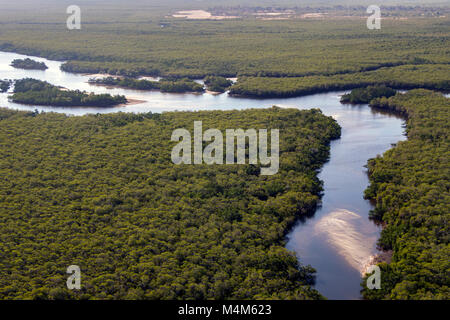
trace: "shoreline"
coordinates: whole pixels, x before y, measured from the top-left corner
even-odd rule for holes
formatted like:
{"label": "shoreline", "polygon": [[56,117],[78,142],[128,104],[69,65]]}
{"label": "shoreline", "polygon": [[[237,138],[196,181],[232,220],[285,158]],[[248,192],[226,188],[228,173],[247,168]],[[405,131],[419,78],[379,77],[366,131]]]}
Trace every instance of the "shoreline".
{"label": "shoreline", "polygon": [[125,106],[136,105],[141,104],[147,102],[146,100],[142,100],[129,98],[126,97],[127,101],[127,103],[121,104],[116,106],[118,107]]}
{"label": "shoreline", "polygon": [[388,250],[386,251],[382,251],[379,253],[372,255],[368,258],[368,260],[361,271],[361,273],[362,277],[366,276],[370,267],[381,263],[385,263],[390,264],[392,260],[393,255],[393,251],[392,250]]}
{"label": "shoreline", "polygon": [[186,94],[201,95],[206,93],[213,94],[215,94],[213,92],[206,90],[202,92],[189,91],[187,92],[167,92],[156,89],[139,89],[126,87],[118,85],[113,85],[98,83],[90,82],[88,81],[84,83],[87,83],[92,86],[96,86],[103,87],[107,89],[119,89],[130,90],[146,92],[159,92],[163,94],[168,94],[181,95]]}
{"label": "shoreline", "polygon": [[[70,106],[50,105],[45,105],[27,104],[22,102],[18,102],[10,101],[12,102],[21,105],[30,106],[30,107],[34,106],[37,108],[42,107],[63,108],[87,108],[85,109],[92,108],[111,108],[124,107],[128,106],[141,104],[147,102],[146,100],[141,100],[137,99],[129,98],[126,97],[127,101],[126,103],[108,106]],[[14,110],[16,110],[8,107],[4,107],[0,106],[0,108],[4,108]]]}
{"label": "shoreline", "polygon": [[[284,99],[307,96],[323,93],[338,91],[344,91],[342,90],[336,90],[334,87],[333,89],[316,92],[311,92],[303,94],[293,96],[285,97],[281,96],[269,97],[255,97],[243,95],[234,94],[226,93],[231,97],[235,96],[238,97],[248,98],[256,100],[272,99],[273,98]],[[371,265],[376,264],[381,262],[390,261],[388,253],[380,252],[380,253],[367,257],[368,261],[368,265],[363,269],[366,270]],[[111,108],[142,104],[148,101],[136,99],[126,97],[127,99],[127,103],[112,106],[104,107],[107,108]],[[43,107],[50,107],[75,108],[100,108],[102,107],[90,106],[40,106]],[[99,84],[93,84],[96,85],[113,88],[116,87],[121,87],[119,86],[110,86]],[[92,76],[96,75],[105,76],[110,76],[107,74],[89,74]],[[288,228],[285,233],[287,234],[291,232],[292,228]],[[210,94],[214,94],[213,92],[205,91],[205,92]],[[138,90],[136,89],[124,88],[131,90]],[[316,207],[313,214],[314,215],[317,209]],[[176,93],[166,93],[169,94],[178,94]],[[204,94],[202,93],[192,93],[195,94]],[[121,77],[119,76],[112,76],[115,77]],[[179,93],[182,94],[188,94],[186,93]],[[393,113],[392,111],[387,113]],[[331,149],[330,152],[331,155]]]}

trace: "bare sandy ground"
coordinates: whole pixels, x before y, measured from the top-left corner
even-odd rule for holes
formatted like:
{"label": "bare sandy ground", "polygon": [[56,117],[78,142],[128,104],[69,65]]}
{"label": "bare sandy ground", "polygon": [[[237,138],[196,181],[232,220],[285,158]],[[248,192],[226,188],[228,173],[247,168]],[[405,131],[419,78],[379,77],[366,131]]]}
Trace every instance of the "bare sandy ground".
{"label": "bare sandy ground", "polygon": [[233,19],[238,18],[240,17],[232,16],[214,16],[209,12],[202,10],[186,10],[184,11],[179,11],[172,15],[173,17],[178,18],[183,18],[195,20],[205,19],[208,20],[214,20]]}
{"label": "bare sandy ground", "polygon": [[143,100],[133,99],[134,98],[127,97],[127,103],[125,104],[119,105],[122,106],[135,105],[144,103],[147,101]]}
{"label": "bare sandy ground", "polygon": [[161,77],[145,76],[142,76],[138,77],[138,80],[156,81],[160,81],[161,79]]}
{"label": "bare sandy ground", "polygon": [[85,73],[81,74],[84,76],[88,76],[94,78],[105,78],[109,77],[118,78],[124,78],[124,76],[119,75],[115,75],[103,73],[89,74],[91,73]]}
{"label": "bare sandy ground", "polygon": [[301,15],[301,18],[321,18],[325,16],[327,14],[325,13],[309,13]]}
{"label": "bare sandy ground", "polygon": [[214,95],[218,95],[223,94],[221,92],[217,92],[208,90],[205,90],[205,93],[208,94]]}
{"label": "bare sandy ground", "polygon": [[[367,19],[368,15],[356,16],[358,15],[346,15],[341,13],[323,12],[297,13],[293,10],[277,11],[269,12],[271,11],[260,11],[252,13],[247,13],[243,12],[243,14],[238,16],[216,15],[204,10],[183,10],[175,13],[170,17],[179,18],[183,18],[193,20],[214,20],[237,19],[252,16],[259,20],[286,20],[309,19],[316,19],[320,20],[325,18],[330,19]],[[408,20],[408,17],[386,16],[388,17],[382,17],[383,20]],[[445,18],[445,16],[439,16],[435,18]]]}
{"label": "bare sandy ground", "polygon": [[380,262],[381,257],[374,253],[374,245],[377,240],[377,236],[362,230],[360,224],[362,217],[355,213],[347,210],[341,209],[330,214],[322,218],[315,226],[315,231],[319,234],[323,234],[327,240],[347,262],[352,267],[364,275],[368,267],[373,264]]}
{"label": "bare sandy ground", "polygon": [[253,14],[256,16],[275,16],[286,15],[295,14],[295,12],[291,10],[287,10],[289,11],[277,12],[259,12]]}

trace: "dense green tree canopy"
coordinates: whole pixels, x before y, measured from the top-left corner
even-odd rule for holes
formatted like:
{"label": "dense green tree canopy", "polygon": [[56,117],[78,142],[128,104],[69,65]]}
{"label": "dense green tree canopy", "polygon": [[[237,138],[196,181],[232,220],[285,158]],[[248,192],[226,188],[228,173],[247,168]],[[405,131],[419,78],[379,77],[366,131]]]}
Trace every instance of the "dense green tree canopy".
{"label": "dense green tree canopy", "polygon": [[24,58],[26,59],[16,59],[12,61],[11,66],[12,66],[16,68],[31,70],[44,70],[48,69],[48,68],[44,62],[40,62],[33,60],[29,58]]}
{"label": "dense green tree canopy", "polygon": [[113,96],[109,94],[98,94],[88,93],[77,90],[64,90],[56,86],[43,81],[28,78],[15,81],[14,93],[11,97],[13,102],[31,105],[52,106],[85,106],[108,107],[125,103],[127,102],[125,96]]}
{"label": "dense green tree canopy", "polygon": [[373,218],[383,222],[384,228],[379,243],[382,248],[394,250],[392,264],[382,264],[382,290],[364,290],[364,297],[373,299],[450,299],[450,293],[450,224],[450,168],[449,164],[450,154],[449,136],[450,130],[450,99],[440,94],[424,90],[415,90],[405,94],[399,94],[390,98],[375,99],[371,104],[375,107],[401,113],[408,117],[407,127],[408,141],[402,142],[382,156],[370,161],[369,168],[371,184],[366,193],[366,197],[376,201],[376,206],[372,214]]}
{"label": "dense green tree canopy", "polygon": [[209,91],[224,93],[233,83],[232,81],[220,76],[207,76],[204,81]]}
{"label": "dense green tree canopy", "polygon": [[352,90],[351,93],[343,95],[341,99],[341,103],[361,104],[365,104],[370,102],[374,99],[384,97],[388,98],[396,94],[396,90],[385,86],[369,86],[366,88],[360,88]]}
{"label": "dense green tree canopy", "polygon": [[176,93],[197,92],[204,92],[204,86],[192,80],[186,78],[180,79],[162,79],[159,81],[152,81],[143,79],[139,80],[131,78],[126,77],[122,78],[117,78],[108,76],[104,78],[90,79],[89,82],[93,84],[105,85],[112,86],[116,86],[140,90],[159,90],[162,92]]}
{"label": "dense green tree canopy", "polygon": [[405,65],[394,67],[386,67],[371,71],[324,76],[286,77],[282,78],[278,77],[241,77],[236,84],[232,86],[230,94],[254,97],[286,97],[299,96],[335,90],[345,90],[359,88],[367,86],[383,85],[397,89],[411,89],[420,88],[450,91],[450,64],[427,64],[425,65]]}
{"label": "dense green tree canopy", "polygon": [[[314,210],[323,187],[316,174],[329,156],[329,141],[340,136],[340,129],[336,122],[316,109],[307,111],[274,108],[244,111],[182,112],[137,115],[124,113],[76,117],[50,113],[41,114],[0,109],[0,255],[0,299],[91,299],[185,299],[228,298],[251,299],[267,298],[284,299],[314,299],[322,297],[310,287],[313,280],[313,268],[299,265],[296,256],[284,248],[284,235],[295,219]],[[203,129],[280,128],[280,172],[273,176],[260,176],[258,166],[242,165],[174,165],[171,161],[171,135],[174,129],[185,128],[192,132],[194,121],[203,121]],[[80,266],[82,273],[82,291],[66,290],[66,267],[74,264]]]}

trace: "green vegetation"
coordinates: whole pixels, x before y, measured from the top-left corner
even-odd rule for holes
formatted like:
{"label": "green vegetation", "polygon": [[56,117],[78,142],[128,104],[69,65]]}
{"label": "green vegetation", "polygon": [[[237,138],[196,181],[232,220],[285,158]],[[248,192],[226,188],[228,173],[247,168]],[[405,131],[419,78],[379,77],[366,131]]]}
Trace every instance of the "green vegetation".
{"label": "green vegetation", "polygon": [[142,80],[138,80],[130,78],[124,78],[106,77],[104,78],[93,78],[89,80],[89,83],[94,84],[110,86],[116,86],[133,89],[140,90],[151,90],[158,89],[157,82],[155,81]]}
{"label": "green vegetation", "polygon": [[[265,299],[316,299],[322,297],[310,287],[313,280],[313,268],[299,265],[294,254],[285,249],[284,235],[297,218],[314,211],[323,187],[316,174],[329,156],[329,141],[340,136],[340,128],[332,118],[324,116],[318,109],[304,111],[273,108],[238,111],[186,112],[135,115],[122,113],[77,117],[51,113],[37,114],[0,109],[0,253],[0,299],[89,299],[203,299],[212,298]],[[204,129],[217,128],[223,131],[229,128],[280,128],[280,172],[273,176],[260,176],[258,167],[249,165],[173,165],[170,152],[175,144],[170,138],[174,129],[186,128],[192,132],[194,121],[202,120]],[[82,272],[82,291],[66,290],[66,268],[73,264],[80,265]]]}
{"label": "green vegetation", "polygon": [[129,78],[123,78],[105,77],[107,78],[90,79],[90,83],[94,84],[116,86],[140,90],[159,90],[162,92],[175,93],[198,92],[204,92],[204,86],[192,80],[186,78],[180,79],[162,79],[159,81],[140,80]]}
{"label": "green vegetation", "polygon": [[[245,76],[284,77],[298,77],[316,75],[326,76],[345,73],[351,73],[420,62],[444,64],[450,63],[448,52],[450,31],[449,16],[438,18],[383,19],[383,29],[375,31],[367,29],[365,19],[351,19],[333,18],[333,12],[325,19],[267,20],[243,19],[228,21],[191,21],[183,19],[166,18],[173,12],[193,5],[180,1],[174,8],[171,4],[162,5],[119,3],[107,3],[108,10],[104,10],[104,5],[83,3],[83,28],[78,32],[67,31],[66,16],[60,13],[67,8],[62,5],[49,6],[49,10],[41,10],[29,15],[25,12],[17,12],[12,18],[8,11],[0,12],[2,31],[0,35],[0,50],[11,51],[61,60],[69,60],[63,67],[66,71],[89,73],[104,73],[127,76],[145,75],[202,78],[211,75],[228,77]],[[367,6],[352,9],[353,13],[365,17]]]}
{"label": "green vegetation", "polygon": [[394,89],[384,86],[369,86],[366,88],[362,88],[354,89],[351,93],[343,95],[341,99],[341,103],[361,104],[365,104],[370,102],[374,99],[384,97],[388,98],[395,95],[397,93]]}
{"label": "green vegetation", "polygon": [[109,94],[90,94],[76,90],[77,91],[64,90],[47,82],[26,78],[28,79],[17,80],[15,83],[14,93],[11,97],[12,101],[14,102],[32,105],[53,106],[71,106],[108,107],[126,103],[127,101],[124,96],[112,96]]}
{"label": "green vegetation", "polygon": [[[142,75],[198,79],[208,76],[238,77],[240,81],[231,88],[232,94],[258,97],[288,97],[332,90],[346,90],[375,85],[384,85],[402,89],[422,88],[448,90],[450,19],[443,9],[398,6],[394,8],[383,7],[383,29],[375,31],[367,29],[364,19],[359,18],[367,15],[365,6],[323,8],[319,5],[306,8],[291,2],[292,9],[298,13],[319,12],[328,12],[326,19],[263,20],[252,18],[218,21],[175,19],[168,16],[181,8],[189,10],[190,4],[181,2],[144,4],[139,2],[126,5],[117,2],[109,3],[106,12],[98,3],[84,4],[83,29],[79,32],[70,32],[65,28],[66,17],[60,15],[59,3],[49,7],[45,14],[17,12],[13,20],[9,14],[0,14],[3,23],[0,35],[0,50],[16,52],[67,61],[61,68],[66,71],[84,73],[103,73],[132,77]],[[232,4],[228,7],[218,4],[208,6],[204,7],[217,14],[228,13],[234,15],[241,9],[243,16],[249,16],[264,8]],[[343,19],[333,15],[338,11],[349,13],[357,18]],[[406,11],[408,19],[394,19],[387,16],[403,16]],[[290,9],[288,3],[281,5],[273,10]],[[200,3],[193,8],[202,7]]]}
{"label": "green vegetation", "polygon": [[31,70],[44,70],[48,69],[48,68],[44,62],[40,62],[33,60],[29,58],[24,58],[26,59],[16,59],[12,61],[11,66],[12,66],[16,68]]}
{"label": "green vegetation", "polygon": [[222,93],[226,91],[232,86],[233,82],[223,77],[215,76],[207,76],[205,79],[205,84],[210,91]]}
{"label": "green vegetation", "polygon": [[364,297],[371,299],[450,299],[449,277],[450,263],[449,225],[450,211],[450,172],[449,168],[450,150],[449,136],[450,100],[442,95],[424,90],[415,90],[405,94],[399,94],[388,99],[384,98],[376,99],[370,104],[374,107],[401,113],[408,117],[407,127],[408,141],[402,142],[382,156],[369,161],[370,185],[366,192],[366,197],[376,201],[376,206],[372,214],[373,218],[383,222],[384,226],[379,244],[382,248],[393,251],[393,258],[390,264],[382,263],[382,290],[363,290]]}
{"label": "green vegetation", "polygon": [[171,80],[163,79],[159,81],[157,85],[162,92],[178,93],[191,92],[204,92],[204,88],[202,84],[196,83],[196,82],[186,78],[182,78],[184,79],[176,80]]}
{"label": "green vegetation", "polygon": [[[59,114],[0,110],[0,299],[289,299],[314,299],[322,297],[312,288],[314,269],[299,264],[294,254],[286,251],[284,236],[296,218],[314,211],[323,188],[316,174],[329,155],[328,142],[340,135],[338,124],[317,110],[301,111],[275,108],[268,110],[150,114],[121,114],[72,117]],[[177,9],[209,9],[207,2],[188,3],[180,0],[128,1],[83,1],[83,30],[67,31],[64,1],[48,0],[18,8],[16,3],[4,2],[1,12],[0,50],[65,61],[62,70],[85,73],[107,73],[128,78],[109,78],[97,84],[115,85],[142,90],[160,90],[166,92],[202,92],[204,87],[188,79],[205,78],[208,89],[223,92],[230,86],[224,77],[238,77],[238,82],[230,87],[231,94],[255,97],[289,97],[336,90],[348,90],[371,86],[385,86],[397,89],[421,88],[448,91],[450,79],[450,20],[448,7],[441,13],[434,8],[397,7],[390,11],[383,9],[382,30],[367,30],[365,6],[334,8],[348,17],[335,17],[332,13],[320,19],[265,20],[252,16],[262,9],[233,0],[227,8],[217,0],[210,7],[214,14],[239,15],[234,21],[193,21],[169,18]],[[409,139],[380,157],[369,161],[370,185],[365,196],[377,202],[371,217],[385,224],[379,246],[394,253],[391,265],[382,263],[382,290],[362,290],[366,299],[449,299],[449,143],[449,100],[436,93],[416,89],[410,93],[372,100],[371,106],[407,115]],[[194,120],[202,120],[206,128],[281,128],[281,167],[278,175],[261,178],[258,166],[174,166],[170,160],[170,135],[175,128],[191,128]],[[17,80],[13,102],[41,105],[74,106],[109,106],[126,102],[125,97],[67,91],[36,79]],[[73,264],[81,265],[83,288],[80,292],[66,290],[66,267]],[[347,99],[357,102],[392,93],[387,89],[355,90]],[[132,79],[140,75],[159,76],[170,79],[159,82]],[[315,4],[305,12],[295,7],[296,14],[325,11]],[[282,0],[280,6],[298,6],[295,0]],[[0,91],[8,90],[10,82],[0,81]],[[403,15],[409,10],[408,19],[392,19]]]}
{"label": "green vegetation", "polygon": [[239,78],[238,82],[231,87],[230,94],[255,97],[288,97],[305,95],[336,90],[348,90],[367,86],[382,85],[397,89],[412,89],[419,88],[432,89],[446,91],[450,91],[450,65],[446,64],[430,64],[426,65],[406,65],[388,68],[382,68],[374,71],[328,76],[316,76],[285,78],[253,77],[245,77]]}
{"label": "green vegetation", "polygon": [[6,92],[8,91],[11,85],[11,82],[7,80],[0,80],[0,91],[1,93]]}

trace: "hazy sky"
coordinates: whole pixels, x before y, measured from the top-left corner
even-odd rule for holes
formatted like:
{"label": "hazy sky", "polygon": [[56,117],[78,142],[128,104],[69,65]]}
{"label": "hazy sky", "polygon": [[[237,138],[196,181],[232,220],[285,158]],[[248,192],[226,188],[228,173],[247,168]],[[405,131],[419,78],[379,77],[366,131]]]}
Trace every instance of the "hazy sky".
{"label": "hazy sky", "polygon": [[233,6],[238,5],[261,6],[290,6],[319,5],[329,5],[342,4],[346,5],[369,4],[377,4],[381,5],[396,4],[410,5],[431,4],[440,4],[450,6],[450,0],[378,0],[378,4],[376,0],[230,0],[226,1],[222,0],[13,0],[0,0],[0,3],[3,8],[22,8],[40,6],[66,6],[70,4],[76,4],[81,5],[85,4],[126,5],[132,6],[134,5],[153,6],[188,7],[197,6],[201,7],[216,6]]}

